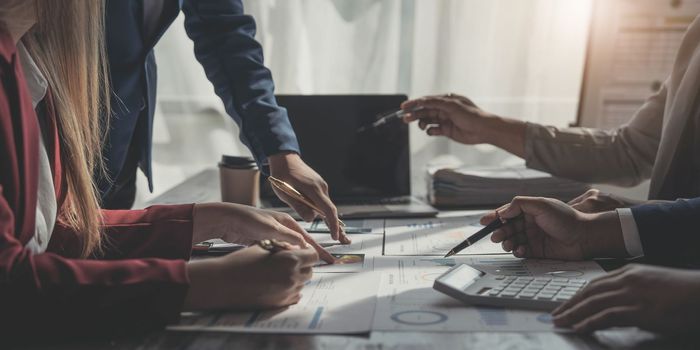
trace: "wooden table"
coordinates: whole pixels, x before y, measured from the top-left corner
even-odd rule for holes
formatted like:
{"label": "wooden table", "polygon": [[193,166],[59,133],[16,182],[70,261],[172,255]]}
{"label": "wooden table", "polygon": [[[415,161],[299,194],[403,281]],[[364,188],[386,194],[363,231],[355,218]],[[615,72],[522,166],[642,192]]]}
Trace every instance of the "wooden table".
{"label": "wooden table", "polygon": [[589,336],[565,335],[550,333],[435,333],[405,332],[375,332],[371,334],[353,336],[244,334],[203,332],[195,333],[187,333],[163,331],[155,332],[141,336],[104,340],[85,340],[41,345],[8,347],[8,349],[54,349],[89,350],[108,349],[112,350],[131,349],[149,350],[156,349],[191,350],[214,349],[283,349],[287,350],[328,349],[346,350],[433,349],[614,349],[697,349],[700,339],[692,337],[664,338],[636,330],[601,331]]}
{"label": "wooden table", "polygon": [[[700,348],[700,335],[696,338],[687,337],[677,338],[661,337],[635,329],[603,331],[587,336],[541,332],[535,333],[476,332],[470,333],[381,332],[353,336],[252,334],[204,332],[184,332],[158,331],[143,335],[114,339],[81,340],[59,344],[40,344],[29,347],[25,344],[8,349],[142,349],[172,349],[189,350],[212,349],[336,349],[340,350],[429,349],[631,349],[671,349],[682,348],[695,349]],[[165,194],[178,201],[191,195],[195,196],[196,201],[218,200],[218,175],[214,168],[197,174]],[[607,271],[623,265],[626,261],[602,260],[597,262]],[[166,197],[164,202],[173,202]]]}

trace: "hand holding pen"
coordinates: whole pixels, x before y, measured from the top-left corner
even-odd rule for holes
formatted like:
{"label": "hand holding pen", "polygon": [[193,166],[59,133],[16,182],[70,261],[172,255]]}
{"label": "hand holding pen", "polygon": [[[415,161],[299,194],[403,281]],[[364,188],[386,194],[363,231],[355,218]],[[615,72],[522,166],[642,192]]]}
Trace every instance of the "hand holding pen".
{"label": "hand holding pen", "polygon": [[484,216],[480,221],[484,224],[494,221],[499,216],[505,220],[520,217],[494,231],[491,237],[493,242],[502,244],[504,250],[512,252],[515,257],[569,260],[579,260],[595,257],[628,257],[621,231],[619,218],[617,212],[613,211],[601,213],[589,214],[578,211],[565,203],[555,199],[532,197],[515,197],[510,203]]}
{"label": "hand holding pen", "polygon": [[319,256],[311,247],[302,248],[286,242],[273,240],[261,240],[255,244],[234,253],[218,257],[191,261],[186,265],[190,283],[182,310],[193,311],[224,309],[266,309],[277,308],[296,303],[301,299],[301,292],[307,281],[311,279],[314,267],[318,262]]}
{"label": "hand holding pen", "polygon": [[338,238],[343,244],[347,244],[352,243],[350,239],[341,228],[345,226],[344,222],[336,217],[335,222],[324,215],[324,212],[319,208],[306,196],[289,184],[272,176],[268,176],[268,180],[274,189],[283,193],[292,199],[306,206],[324,218],[328,227],[336,226],[340,227],[340,234]]}
{"label": "hand holding pen", "polygon": [[290,186],[294,191],[278,182],[279,187],[273,185],[273,189],[279,198],[292,208],[307,222],[311,221],[320,215],[325,218],[332,238],[346,244],[350,242],[338,217],[337,209],[330,198],[327,184],[322,177],[302,161],[297,153],[286,153],[268,157],[271,176]]}

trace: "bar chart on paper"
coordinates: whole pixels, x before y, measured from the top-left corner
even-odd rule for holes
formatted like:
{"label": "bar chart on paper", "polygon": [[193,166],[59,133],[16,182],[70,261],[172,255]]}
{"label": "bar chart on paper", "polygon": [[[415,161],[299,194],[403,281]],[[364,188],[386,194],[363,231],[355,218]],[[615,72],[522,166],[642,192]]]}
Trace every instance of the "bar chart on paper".
{"label": "bar chart on paper", "polygon": [[[448,251],[471,235],[475,233],[483,227],[479,222],[480,216],[463,216],[461,217],[421,219],[403,219],[387,220],[385,227],[385,238],[384,255],[391,256],[444,256]],[[505,253],[499,244],[492,243],[489,235],[456,255],[472,255],[501,254]]]}

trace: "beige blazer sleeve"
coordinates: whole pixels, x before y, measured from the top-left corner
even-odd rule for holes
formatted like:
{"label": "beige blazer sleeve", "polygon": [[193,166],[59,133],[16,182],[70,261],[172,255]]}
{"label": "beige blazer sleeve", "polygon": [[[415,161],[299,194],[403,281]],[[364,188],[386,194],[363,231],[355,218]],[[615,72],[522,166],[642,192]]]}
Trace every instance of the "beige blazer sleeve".
{"label": "beige blazer sleeve", "polygon": [[658,92],[647,99],[645,103],[634,115],[628,123],[615,130],[603,130],[577,127],[562,129],[534,124],[527,124],[525,150],[525,159],[528,167],[548,172],[554,175],[590,183],[606,183],[623,186],[633,186],[650,177],[660,141],[667,95],[666,83]]}

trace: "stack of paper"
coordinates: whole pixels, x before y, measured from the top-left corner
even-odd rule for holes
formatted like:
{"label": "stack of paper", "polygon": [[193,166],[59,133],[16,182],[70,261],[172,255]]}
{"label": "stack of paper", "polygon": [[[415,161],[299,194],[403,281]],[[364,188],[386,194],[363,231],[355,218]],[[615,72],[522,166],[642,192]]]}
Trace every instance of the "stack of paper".
{"label": "stack of paper", "polygon": [[432,205],[439,207],[495,206],[510,202],[514,196],[538,196],[555,198],[566,201],[574,198],[590,188],[587,184],[561,178],[554,177],[546,173],[526,168],[524,165],[513,167],[468,167],[433,169],[429,170],[430,175],[429,197]]}

